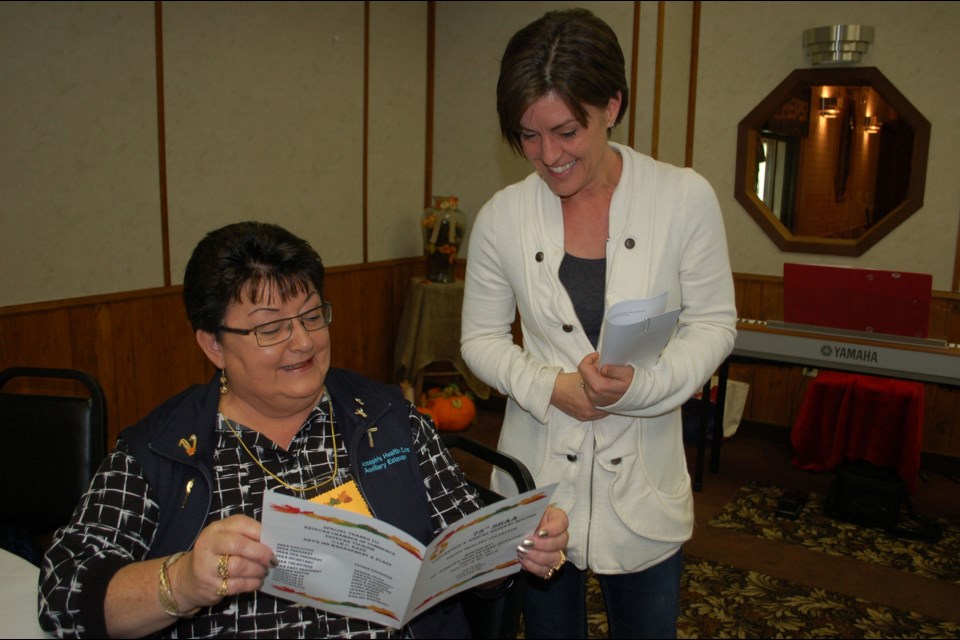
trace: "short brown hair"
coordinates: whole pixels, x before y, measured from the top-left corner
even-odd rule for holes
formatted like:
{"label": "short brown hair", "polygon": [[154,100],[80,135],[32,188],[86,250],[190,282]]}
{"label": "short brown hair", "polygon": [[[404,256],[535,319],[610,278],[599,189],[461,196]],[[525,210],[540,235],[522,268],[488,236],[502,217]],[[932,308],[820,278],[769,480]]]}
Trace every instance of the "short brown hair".
{"label": "short brown hair", "polygon": [[497,108],[502,136],[518,155],[522,155],[520,118],[535,101],[552,92],[564,101],[581,124],[587,127],[588,119],[584,104],[605,109],[610,99],[621,93],[621,106],[614,123],[619,123],[628,106],[629,90],[626,79],[624,56],[616,35],[606,23],[584,8],[548,12],[516,33],[509,42],[502,57],[497,89]]}
{"label": "short brown hair", "polygon": [[244,296],[256,303],[265,287],[273,287],[283,302],[301,293],[308,293],[313,287],[323,300],[324,268],[320,257],[309,243],[278,225],[254,221],[246,221],[228,225],[207,233],[194,249],[186,267],[183,284],[183,297],[188,317],[194,329],[219,334],[228,306],[242,301]]}

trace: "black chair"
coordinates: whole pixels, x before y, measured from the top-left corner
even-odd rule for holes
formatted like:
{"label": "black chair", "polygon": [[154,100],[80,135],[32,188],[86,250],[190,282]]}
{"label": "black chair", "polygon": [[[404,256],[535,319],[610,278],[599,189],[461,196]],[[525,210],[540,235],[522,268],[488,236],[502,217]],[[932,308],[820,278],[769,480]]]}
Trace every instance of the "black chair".
{"label": "black chair", "polygon": [[[526,580],[526,573],[522,571],[513,576],[513,580],[504,589],[494,589],[489,593],[473,591],[462,594],[461,599],[474,638],[516,638],[518,634]],[[521,493],[535,488],[535,482],[525,465],[514,457],[455,432],[445,432],[440,435],[448,449],[459,449],[508,473]],[[477,490],[485,504],[491,504],[504,498],[484,485],[468,478],[468,482]]]}
{"label": "black chair", "polygon": [[[15,379],[24,382],[29,389],[46,389],[51,386],[50,379],[69,380],[82,385],[84,396],[0,392],[0,426],[3,436],[0,489],[0,524],[4,531],[4,546],[38,564],[43,539],[68,521],[106,453],[107,437],[105,398],[101,385],[93,376],[78,370],[28,367],[13,367],[0,371],[0,389]],[[57,391],[71,387],[70,394],[77,384],[55,383]]]}

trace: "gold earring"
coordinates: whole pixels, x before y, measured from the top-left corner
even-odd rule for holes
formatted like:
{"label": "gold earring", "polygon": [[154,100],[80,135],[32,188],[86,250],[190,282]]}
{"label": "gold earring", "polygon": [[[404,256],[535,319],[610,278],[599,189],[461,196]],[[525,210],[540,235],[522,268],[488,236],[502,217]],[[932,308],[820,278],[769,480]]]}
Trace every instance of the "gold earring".
{"label": "gold earring", "polygon": [[221,386],[219,390],[221,396],[227,395],[229,392],[228,385],[227,387],[228,380],[224,369],[222,369],[221,374],[219,380]]}

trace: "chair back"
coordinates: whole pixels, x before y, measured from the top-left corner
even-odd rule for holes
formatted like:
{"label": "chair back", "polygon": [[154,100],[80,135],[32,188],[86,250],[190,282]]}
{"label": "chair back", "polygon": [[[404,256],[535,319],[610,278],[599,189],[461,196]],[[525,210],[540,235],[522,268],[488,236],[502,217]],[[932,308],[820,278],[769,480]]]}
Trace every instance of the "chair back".
{"label": "chair back", "polygon": [[[67,523],[106,453],[107,437],[105,398],[101,385],[93,376],[78,370],[28,367],[14,367],[0,371],[0,424],[4,445],[0,450],[0,465],[2,476],[0,483],[0,525],[22,527],[38,532],[50,531]],[[43,386],[37,381],[51,378],[77,381],[86,391],[85,397],[2,392],[4,385],[15,379],[23,379],[32,387]]]}
{"label": "chair back", "polygon": [[[516,638],[518,634],[526,584],[526,574],[522,571],[514,575],[512,584],[504,590],[497,589],[492,597],[480,591],[468,591],[462,595],[461,602],[466,614],[473,638]],[[458,432],[443,432],[441,437],[448,449],[457,448],[506,472],[515,482],[519,493],[534,489],[536,485],[532,475],[523,463],[510,455],[467,437]],[[502,496],[483,485],[469,479],[469,483],[478,491],[484,503],[488,505],[501,500]]]}

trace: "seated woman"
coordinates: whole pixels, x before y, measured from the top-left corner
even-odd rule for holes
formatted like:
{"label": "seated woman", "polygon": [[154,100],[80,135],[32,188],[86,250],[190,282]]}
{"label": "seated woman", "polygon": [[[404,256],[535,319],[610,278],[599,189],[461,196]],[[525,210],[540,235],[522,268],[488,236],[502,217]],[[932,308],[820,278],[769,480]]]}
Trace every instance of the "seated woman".
{"label": "seated woman", "polygon": [[[248,636],[321,637],[460,637],[469,633],[456,602],[441,603],[399,631],[297,605],[257,591],[276,559],[272,550],[259,541],[262,493],[272,488],[307,500],[350,482],[358,484],[372,514],[427,542],[448,525],[482,506],[431,424],[403,397],[399,387],[378,383],[351,372],[330,368],[331,305],[323,297],[323,265],[310,244],[275,225],[245,221],[210,232],[197,246],[186,268],[183,289],[186,310],[201,348],[220,373],[208,383],[184,390],[124,432],[96,475],[69,524],[58,532],[42,563],[40,582],[40,626],[59,636],[126,637],[156,635],[167,637]],[[542,577],[562,563],[568,525],[564,511],[548,508],[534,537],[517,552],[524,569]],[[401,446],[414,453],[384,469],[368,472],[362,461]]]}

